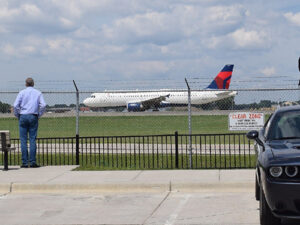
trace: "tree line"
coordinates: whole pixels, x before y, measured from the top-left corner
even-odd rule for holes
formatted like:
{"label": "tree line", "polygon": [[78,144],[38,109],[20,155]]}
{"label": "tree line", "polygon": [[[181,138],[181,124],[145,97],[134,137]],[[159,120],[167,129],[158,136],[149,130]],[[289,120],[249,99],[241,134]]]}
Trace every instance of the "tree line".
{"label": "tree line", "polygon": [[[201,105],[199,105],[194,107],[200,108],[204,110],[244,110],[255,109],[270,108],[275,105],[279,105],[277,104],[283,105],[284,102],[278,102],[267,100],[262,100],[258,103],[254,102],[255,103],[243,104],[235,104],[234,98],[232,97],[233,98],[229,98],[209,103]],[[10,104],[4,103],[0,101],[0,113],[11,113],[12,111],[12,107]],[[69,104],[71,105],[63,104],[56,104],[52,106],[47,105],[45,109],[62,108],[74,108],[77,106],[74,104]],[[81,102],[80,107],[84,107],[84,103],[83,105]],[[296,104],[300,104],[300,101],[296,102],[294,103]]]}

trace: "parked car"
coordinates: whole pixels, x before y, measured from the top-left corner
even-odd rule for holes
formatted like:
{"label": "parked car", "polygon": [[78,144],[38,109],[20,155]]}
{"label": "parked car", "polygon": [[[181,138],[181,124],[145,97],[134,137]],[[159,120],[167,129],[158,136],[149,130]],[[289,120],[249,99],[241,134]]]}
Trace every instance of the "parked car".
{"label": "parked car", "polygon": [[300,219],[300,106],[290,106],[278,109],[273,113],[260,131],[252,131],[248,132],[247,137],[255,141],[255,149],[257,153],[257,162],[256,169],[255,190],[256,200],[260,201],[260,221],[261,225],[277,225],[281,223],[281,219],[285,218],[292,219]]}

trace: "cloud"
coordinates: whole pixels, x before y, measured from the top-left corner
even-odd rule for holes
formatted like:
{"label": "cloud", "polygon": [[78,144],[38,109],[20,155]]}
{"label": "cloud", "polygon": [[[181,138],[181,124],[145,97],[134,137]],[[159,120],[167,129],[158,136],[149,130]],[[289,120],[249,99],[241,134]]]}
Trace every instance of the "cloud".
{"label": "cloud", "polygon": [[240,23],[245,17],[247,13],[246,9],[241,5],[237,5],[225,6],[220,5],[218,6],[214,6],[207,9],[209,10],[204,11],[205,15],[203,16],[204,22],[205,20],[206,25],[215,26],[223,26],[240,24]]}
{"label": "cloud", "polygon": [[36,53],[36,49],[35,46],[30,45],[20,46],[14,46],[11,44],[5,44],[0,48],[0,52],[2,52],[8,56],[11,57],[23,57],[27,55],[27,56],[32,54]]}
{"label": "cloud", "polygon": [[135,1],[131,1],[121,0],[123,1],[115,0],[103,0],[99,1],[93,0],[62,0],[64,1],[58,0],[51,0],[52,5],[60,11],[61,11],[61,14],[66,15],[72,18],[81,18],[85,16],[86,14],[95,13],[108,14],[116,12],[125,11],[129,11],[133,8]]}
{"label": "cloud", "polygon": [[104,35],[107,39],[113,40],[119,42],[126,42],[132,44],[145,43],[149,42],[161,45],[180,40],[182,37],[182,29],[175,20],[171,20],[169,15],[166,13],[150,12],[145,14],[132,16],[116,20],[112,26],[106,25],[102,27]]}
{"label": "cloud", "polygon": [[27,34],[31,35],[34,34],[42,34],[57,33],[68,32],[72,31],[77,28],[73,20],[62,15],[59,15],[54,9],[47,4],[41,1],[34,3],[27,2],[23,4],[8,4],[0,5],[0,26],[1,30],[5,29],[5,32],[9,32],[14,34],[14,36],[19,34],[19,35],[23,36]]}
{"label": "cloud", "polygon": [[24,14],[29,16],[30,17],[37,18],[41,16],[42,16],[42,12],[41,11],[36,5],[32,4],[25,4],[23,5],[22,5],[20,9],[21,13],[25,13]]}
{"label": "cloud", "polygon": [[16,55],[16,49],[10,44],[5,44],[1,49],[4,54],[5,52],[5,54],[10,56],[15,55]]}
{"label": "cloud", "polygon": [[13,18],[13,17],[18,15],[20,14],[20,10],[18,9],[9,9],[8,7],[4,6],[5,7],[0,7],[0,19],[5,20]]}
{"label": "cloud", "polygon": [[0,18],[6,20],[15,20],[16,18],[21,16],[27,18],[37,18],[43,15],[42,14],[41,10],[35,5],[33,4],[22,4],[21,6],[14,8],[10,8],[7,6],[1,7],[0,5]]}
{"label": "cloud", "polygon": [[275,74],[276,72],[275,68],[273,67],[265,67],[265,68],[260,71],[260,72],[266,76],[271,76]]}
{"label": "cloud", "polygon": [[73,46],[73,41],[72,39],[64,38],[56,38],[58,39],[53,39],[47,40],[47,43],[50,50],[58,52],[63,52],[68,49],[71,49]]}
{"label": "cloud", "polygon": [[206,38],[207,34],[214,32],[221,33],[230,28],[233,29],[237,27],[246,15],[246,11],[241,5],[225,6],[220,6],[210,7],[206,9],[198,5],[185,5],[179,4],[171,7],[167,10],[162,12],[152,11],[140,14],[136,14],[121,18],[116,19],[112,24],[103,24],[102,29],[103,33],[106,38],[117,42],[125,42],[130,44],[149,43],[160,45],[166,45],[174,42],[178,42],[185,38],[202,37]]}
{"label": "cloud", "polygon": [[85,26],[82,26],[74,31],[74,36],[77,38],[83,38],[88,39],[86,38],[91,38],[95,37],[95,36],[97,32],[92,29],[89,28],[84,25]]}
{"label": "cloud", "polygon": [[74,23],[70,20],[63,17],[62,17],[59,19],[63,27],[68,28],[73,28],[74,27]]}
{"label": "cloud", "polygon": [[264,47],[268,40],[268,38],[267,33],[263,31],[251,30],[247,30],[244,28],[240,28],[242,29],[239,29],[230,34],[229,35],[230,38],[232,38],[237,48],[255,48],[260,47],[258,48]]}
{"label": "cloud", "polygon": [[290,12],[289,13],[285,13],[284,15],[287,20],[292,23],[298,26],[300,26],[300,11],[299,13],[295,13],[295,14]]}
{"label": "cloud", "polygon": [[273,3],[262,3],[256,0],[250,2],[233,0],[163,0],[103,0],[99,1],[91,0],[43,0],[39,1],[29,0],[0,0],[0,60],[11,62],[5,64],[0,62],[1,67],[9,68],[18,75],[21,67],[9,67],[18,63],[22,64],[25,57],[29,70],[36,67],[36,61],[49,66],[41,66],[45,74],[49,74],[55,68],[61,68],[65,73],[71,71],[69,76],[81,76],[82,71],[89,71],[91,79],[98,76],[127,77],[151,77],[168,76],[174,78],[181,77],[185,74],[208,74],[217,67],[221,67],[226,63],[234,63],[240,72],[238,76],[242,76],[253,70],[269,76],[276,72],[274,67],[265,65],[283,65],[275,69],[277,73],[294,70],[293,60],[297,60],[300,49],[298,44],[299,30],[294,27],[300,25],[299,18],[300,13],[291,13],[298,1],[293,0],[287,5],[280,2]]}

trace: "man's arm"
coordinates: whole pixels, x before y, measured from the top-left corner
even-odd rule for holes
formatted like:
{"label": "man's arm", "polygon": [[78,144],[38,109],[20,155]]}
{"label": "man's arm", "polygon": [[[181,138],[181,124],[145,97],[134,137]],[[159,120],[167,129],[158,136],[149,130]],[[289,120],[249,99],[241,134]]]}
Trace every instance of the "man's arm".
{"label": "man's arm", "polygon": [[39,108],[39,113],[38,117],[40,118],[44,113],[46,108],[46,104],[42,94],[40,95]]}
{"label": "man's arm", "polygon": [[18,119],[20,115],[20,106],[22,99],[22,95],[20,92],[17,96],[17,97],[14,103],[14,114]]}

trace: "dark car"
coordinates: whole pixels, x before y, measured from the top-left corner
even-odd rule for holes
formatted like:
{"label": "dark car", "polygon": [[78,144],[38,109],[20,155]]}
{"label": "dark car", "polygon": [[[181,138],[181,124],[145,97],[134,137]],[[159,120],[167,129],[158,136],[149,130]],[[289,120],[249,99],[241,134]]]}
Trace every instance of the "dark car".
{"label": "dark car", "polygon": [[256,200],[260,200],[260,221],[262,225],[275,225],[280,224],[282,218],[295,219],[300,219],[300,106],[293,106],[289,107],[284,107],[279,109],[270,116],[263,129],[259,131],[251,131],[247,134],[247,138],[255,140],[255,148],[257,152],[256,179],[256,188],[255,192],[256,196]]}

